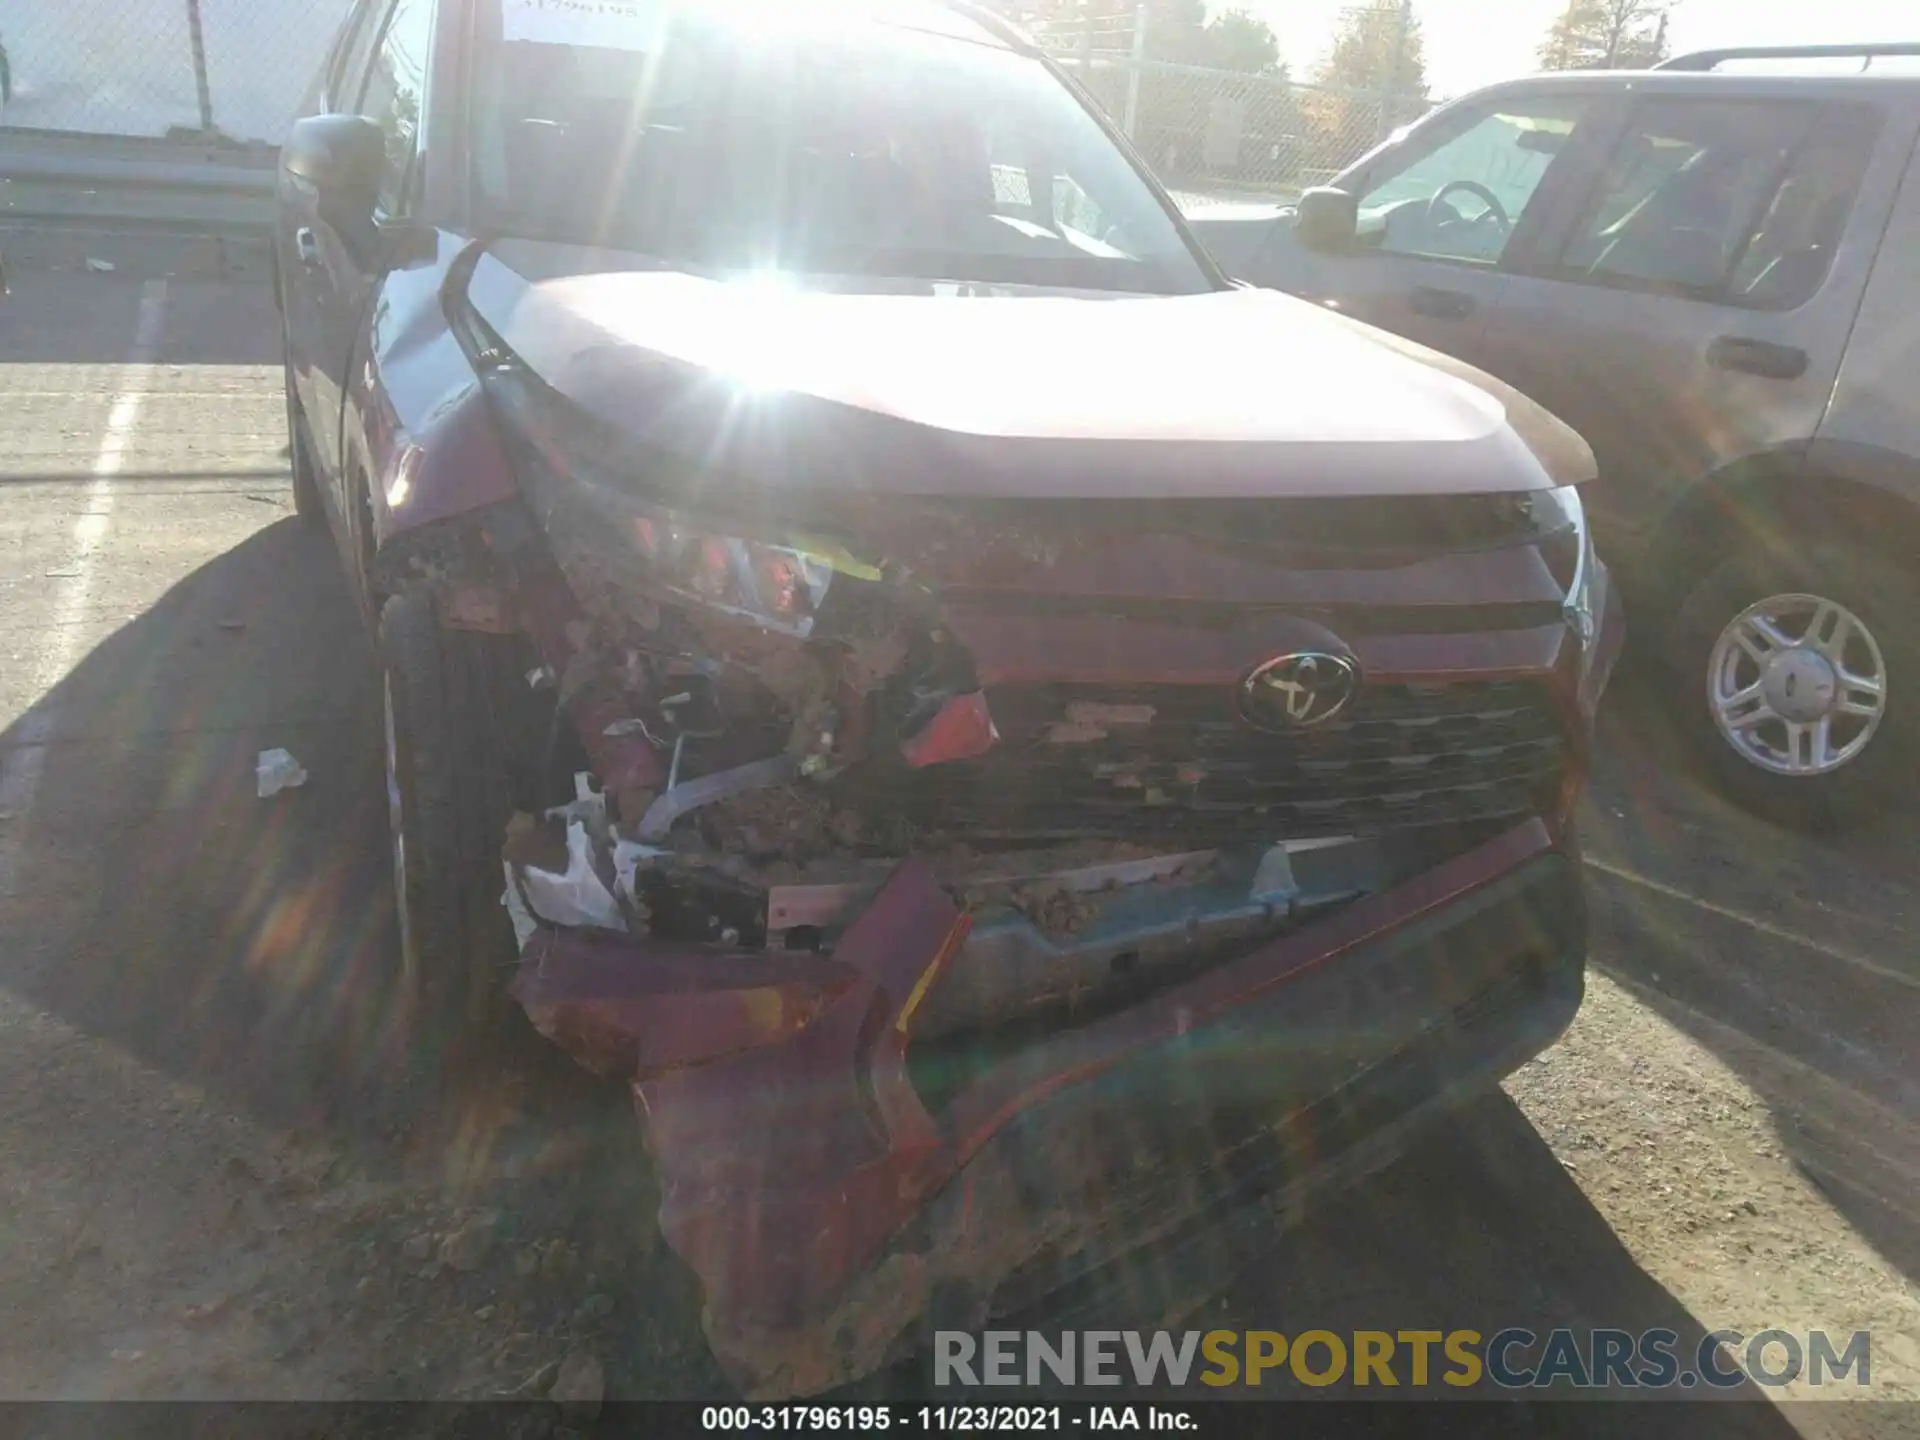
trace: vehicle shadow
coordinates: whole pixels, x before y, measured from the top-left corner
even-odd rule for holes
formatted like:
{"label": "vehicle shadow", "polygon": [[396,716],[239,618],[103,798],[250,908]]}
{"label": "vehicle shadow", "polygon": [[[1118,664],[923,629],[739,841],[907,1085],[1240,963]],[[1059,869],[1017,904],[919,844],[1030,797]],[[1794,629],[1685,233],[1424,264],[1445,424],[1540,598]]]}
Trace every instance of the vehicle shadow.
{"label": "vehicle shadow", "polygon": [[1586,818],[1596,963],[1670,1023],[1722,1059],[1768,1105],[1780,1147],[1873,1247],[1911,1280],[1920,1280],[1920,976],[1920,962],[1911,939],[1920,906],[1920,817],[1904,812],[1824,837],[1785,832],[1732,807],[1714,794],[1665,720],[1657,683],[1636,672],[1611,700],[1602,724],[1603,757]]}
{"label": "vehicle shadow", "polygon": [[[263,530],[187,578],[85,657],[0,743],[8,747],[38,739],[37,713],[56,716],[41,758],[33,803],[8,838],[19,856],[7,927],[13,940],[4,982],[87,1032],[112,1038],[158,1070],[219,1089],[288,1128],[314,1120],[311,1076],[322,1072],[346,1082],[351,1102],[372,1098],[390,1058],[380,1055],[374,1007],[392,918],[383,887],[384,838],[367,650],[323,542],[291,521]],[[263,748],[288,748],[310,772],[308,785],[269,802],[255,798],[255,757]]]}
{"label": "vehicle shadow", "polygon": [[[0,734],[0,757],[38,766],[30,803],[0,824],[8,871],[0,890],[0,987],[185,1093],[203,1093],[277,1137],[348,1157],[353,1174],[399,1183],[396,1193],[497,1210],[504,1234],[573,1238],[583,1266],[613,1290],[651,1297],[609,1320],[609,1381],[622,1396],[713,1394],[720,1381],[697,1335],[698,1294],[656,1243],[652,1179],[624,1087],[593,1079],[510,1014],[471,1062],[443,1068],[432,1037],[401,1024],[377,688],[372,653],[327,540],[291,518],[262,529],[191,574],[84,657],[37,707]],[[458,1324],[408,1337],[403,1358],[430,1357],[433,1367],[373,1381],[424,1397],[421,1384],[454,1384],[474,1363]],[[263,801],[257,794],[256,758],[274,747],[289,751],[309,775],[304,784]],[[551,1284],[521,1301],[530,1307],[580,1299]]]}
{"label": "vehicle shadow", "polygon": [[[1505,1329],[1532,1332],[1503,1352],[1512,1367],[1530,1371],[1551,1331],[1570,1328],[1584,1348],[1592,1329],[1673,1332],[1668,1343],[1682,1370],[1693,1368],[1706,1328],[1638,1265],[1515,1104],[1499,1093],[1467,1104],[1418,1140],[1395,1164],[1365,1182],[1320,1198],[1298,1224],[1282,1233],[1245,1236],[1238,1282],[1199,1311],[1169,1318],[1129,1303],[1127,1290],[1155,1296],[1179,1288],[1179,1278],[1143,1274],[1121,1285],[1099,1324],[1112,1330],[1275,1331],[1292,1341],[1313,1330],[1339,1338],[1344,1359],[1330,1379],[1331,1352],[1317,1348],[1305,1380],[1284,1362],[1248,1385],[1244,1373],[1218,1388],[1195,1383],[1210,1364],[1197,1356],[1187,1386],[959,1388],[939,1383],[927,1355],[831,1398],[963,1404],[993,1400],[1384,1402],[1347,1412],[1354,1434],[1373,1434],[1396,1423],[1392,1401],[1418,1402],[1398,1419],[1429,1418],[1436,1402],[1481,1402],[1453,1417],[1478,1435],[1518,1424],[1522,1434],[1787,1437],[1797,1433],[1751,1382],[1713,1393],[1714,1404],[1697,1404],[1693,1388],[1610,1392],[1607,1404],[1582,1404],[1571,1386],[1501,1389],[1485,1379],[1470,1388],[1444,1382],[1446,1372],[1463,1373],[1435,1340],[1425,1385],[1414,1385],[1412,1351],[1400,1332],[1476,1332],[1480,1346]],[[1397,1383],[1386,1389],[1375,1372],[1358,1384],[1350,1353],[1356,1331],[1393,1336],[1388,1363]],[[1247,1344],[1237,1337],[1229,1352],[1244,1358]],[[1123,1351],[1117,1369],[1124,1378],[1131,1370]]]}
{"label": "vehicle shadow", "polygon": [[[1477,1331],[1484,1341],[1507,1329],[1524,1330],[1543,1341],[1555,1329],[1571,1329],[1584,1352],[1590,1330],[1668,1331],[1682,1370],[1691,1368],[1706,1332],[1699,1320],[1641,1268],[1528,1119],[1504,1092],[1471,1103],[1421,1138],[1395,1166],[1350,1191],[1328,1196],[1205,1317],[1205,1328],[1272,1328],[1294,1336],[1314,1327],[1345,1336],[1363,1330]],[[1765,1436],[1794,1434],[1750,1382],[1716,1393],[1715,1399],[1753,1403],[1705,1406],[1670,1402],[1698,1397],[1691,1388],[1608,1392],[1610,1403],[1647,1395],[1670,1403],[1569,1405],[1580,1393],[1564,1385],[1503,1390],[1485,1384],[1457,1393],[1441,1382],[1388,1397],[1378,1385],[1356,1385],[1351,1367],[1338,1385],[1306,1387],[1291,1372],[1277,1395],[1342,1400],[1499,1398],[1553,1411],[1553,1431],[1577,1435]],[[1541,1357],[1541,1344],[1521,1341],[1509,1352],[1515,1366],[1529,1370]],[[1407,1386],[1407,1354],[1400,1348],[1393,1369]],[[1444,1369],[1436,1346],[1434,1375]]]}
{"label": "vehicle shadow", "polygon": [[[408,1030],[399,1004],[377,693],[371,651],[325,539],[290,519],[262,530],[193,573],[96,648],[0,739],[0,750],[39,748],[32,806],[8,822],[14,881],[0,907],[8,939],[0,982],[87,1033],[112,1040],[155,1070],[210,1089],[283,1133],[322,1129],[379,1152],[418,1132],[421,1143],[465,1133],[477,1166],[496,1127],[450,1111],[452,1093],[431,1084],[434,1037]],[[287,749],[308,773],[306,784],[264,800],[257,796],[256,760],[265,749]],[[528,1036],[520,1048],[542,1074],[549,1049]],[[496,1086],[485,1103],[509,1107]],[[560,1057],[548,1069],[574,1074]]]}

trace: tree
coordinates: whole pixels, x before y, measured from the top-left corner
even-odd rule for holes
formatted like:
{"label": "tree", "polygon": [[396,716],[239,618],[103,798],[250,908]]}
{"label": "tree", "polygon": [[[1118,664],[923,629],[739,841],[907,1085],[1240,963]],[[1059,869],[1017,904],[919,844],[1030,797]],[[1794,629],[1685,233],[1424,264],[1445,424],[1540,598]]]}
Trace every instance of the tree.
{"label": "tree", "polygon": [[[1024,25],[1070,63],[1084,44],[1094,63],[1079,73],[1096,99],[1115,119],[1133,118],[1132,138],[1166,175],[1178,176],[1203,163],[1230,169],[1259,162],[1271,170],[1285,163],[1282,152],[1298,144],[1300,112],[1274,32],[1265,22],[1241,9],[1226,9],[1210,16],[1207,0],[1145,0],[1144,70],[1136,73],[1130,64],[1141,16],[1138,0],[988,0],[995,8]],[[1232,73],[1232,77],[1196,76],[1183,66]]]}
{"label": "tree", "polygon": [[1382,92],[1424,106],[1429,96],[1421,25],[1408,0],[1374,0],[1348,9],[1342,17],[1331,48],[1317,75],[1320,84],[1343,89]]}
{"label": "tree", "polygon": [[[1209,19],[1207,0],[1146,0],[1146,59],[1267,75],[1282,71],[1277,37],[1265,22],[1241,9],[1228,9]],[[1097,50],[1108,54],[1130,52],[1138,8],[1135,0],[988,0],[990,7],[1024,25],[1061,52],[1071,54],[1082,32],[1089,36]]]}
{"label": "tree", "polygon": [[1313,134],[1313,148],[1334,170],[1368,150],[1398,125],[1414,119],[1429,106],[1422,29],[1409,0],[1371,0],[1345,10],[1328,54],[1316,72],[1317,84],[1327,88],[1307,93],[1300,105]]}
{"label": "tree", "polygon": [[1242,10],[1235,9],[1222,12],[1207,23],[1204,29],[1205,50],[1208,64],[1217,68],[1259,75],[1283,75],[1285,68],[1281,62],[1278,40],[1270,26],[1264,21]]}
{"label": "tree", "polygon": [[1673,0],[1568,0],[1537,53],[1541,68],[1556,71],[1590,69],[1646,69],[1668,58],[1667,21]]}

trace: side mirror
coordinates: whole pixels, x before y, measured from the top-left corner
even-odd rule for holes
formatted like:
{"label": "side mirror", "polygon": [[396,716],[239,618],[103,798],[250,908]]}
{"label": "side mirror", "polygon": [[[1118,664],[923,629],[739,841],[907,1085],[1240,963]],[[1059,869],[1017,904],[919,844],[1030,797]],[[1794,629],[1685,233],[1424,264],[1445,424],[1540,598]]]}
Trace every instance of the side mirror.
{"label": "side mirror", "polygon": [[1358,199],[1345,190],[1331,186],[1319,186],[1304,190],[1297,203],[1295,218],[1296,236],[1303,247],[1319,253],[1340,254],[1349,252],[1355,247],[1358,224]]}
{"label": "side mirror", "polygon": [[320,217],[355,245],[370,241],[374,235],[373,216],[386,163],[385,134],[376,122],[361,116],[336,114],[310,117],[295,122],[285,147],[284,163],[287,174],[313,189]]}

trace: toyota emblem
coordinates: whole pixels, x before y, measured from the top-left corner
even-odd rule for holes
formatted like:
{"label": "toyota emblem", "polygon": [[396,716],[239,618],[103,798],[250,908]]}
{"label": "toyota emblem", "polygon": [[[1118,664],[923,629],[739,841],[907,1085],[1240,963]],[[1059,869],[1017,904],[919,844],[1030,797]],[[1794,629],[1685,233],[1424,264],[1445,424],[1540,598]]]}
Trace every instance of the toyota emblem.
{"label": "toyota emblem", "polygon": [[1341,655],[1307,650],[1270,659],[1250,673],[1240,685],[1241,710],[1250,723],[1270,731],[1296,730],[1319,725],[1336,718],[1348,708],[1359,686],[1359,673],[1353,661]]}

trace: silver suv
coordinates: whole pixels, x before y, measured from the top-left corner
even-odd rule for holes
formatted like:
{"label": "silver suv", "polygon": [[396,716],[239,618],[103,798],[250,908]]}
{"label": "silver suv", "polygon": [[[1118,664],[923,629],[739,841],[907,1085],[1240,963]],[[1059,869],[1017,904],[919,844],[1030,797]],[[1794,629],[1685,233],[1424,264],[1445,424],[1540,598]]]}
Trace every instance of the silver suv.
{"label": "silver suv", "polygon": [[[1451,354],[1513,383],[1586,435],[1602,468],[1589,496],[1601,548],[1621,575],[1641,643],[1659,645],[1677,710],[1737,800],[1784,821],[1829,822],[1912,795],[1920,743],[1920,231],[1920,45],[1724,50],[1679,58],[1653,72],[1570,73],[1500,84],[1444,105],[1291,206],[1209,206],[1193,213],[1194,228],[1237,279],[1294,292]],[[1854,73],[1813,72],[1846,57]]]}

